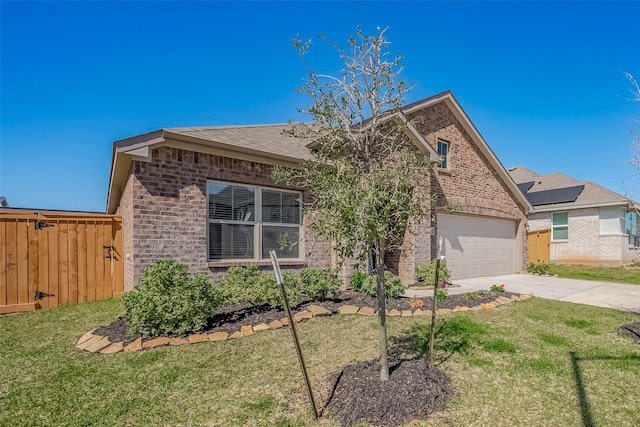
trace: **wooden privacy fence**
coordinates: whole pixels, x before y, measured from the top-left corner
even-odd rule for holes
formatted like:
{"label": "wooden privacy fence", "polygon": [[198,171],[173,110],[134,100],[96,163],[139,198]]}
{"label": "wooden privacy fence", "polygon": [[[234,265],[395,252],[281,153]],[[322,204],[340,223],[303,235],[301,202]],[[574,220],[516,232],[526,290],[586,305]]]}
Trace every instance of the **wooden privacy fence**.
{"label": "wooden privacy fence", "polygon": [[122,222],[119,216],[112,215],[70,212],[32,211],[13,209],[0,209],[0,314],[11,312],[31,310],[42,307],[53,307],[112,298],[123,294]]}
{"label": "wooden privacy fence", "polygon": [[546,263],[550,263],[550,244],[551,230],[540,230],[536,231],[528,232],[528,257],[529,263],[538,263],[542,262]]}

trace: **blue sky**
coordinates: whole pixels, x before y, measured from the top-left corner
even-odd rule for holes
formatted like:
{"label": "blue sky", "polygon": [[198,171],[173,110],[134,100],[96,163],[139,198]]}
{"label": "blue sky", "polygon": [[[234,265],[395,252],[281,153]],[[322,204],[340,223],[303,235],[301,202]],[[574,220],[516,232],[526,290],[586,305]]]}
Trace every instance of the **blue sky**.
{"label": "blue sky", "polygon": [[[621,71],[640,75],[640,39],[636,31],[640,2],[228,2],[0,2],[0,192],[11,206],[46,209],[105,211],[113,141],[165,127],[268,123],[283,123],[298,118],[296,108],[309,100],[294,92],[305,72],[290,41],[297,33],[306,39],[322,33],[342,44],[359,24],[369,34],[378,26],[387,27],[392,53],[405,56],[405,79],[416,84],[407,103],[450,89],[505,167],[521,165],[543,174],[559,171],[581,180],[591,180],[625,195],[640,189],[640,174],[628,164],[634,119],[640,119],[640,102],[629,102],[631,86]],[[317,41],[309,61],[321,71],[336,72],[340,64],[331,49]]]}

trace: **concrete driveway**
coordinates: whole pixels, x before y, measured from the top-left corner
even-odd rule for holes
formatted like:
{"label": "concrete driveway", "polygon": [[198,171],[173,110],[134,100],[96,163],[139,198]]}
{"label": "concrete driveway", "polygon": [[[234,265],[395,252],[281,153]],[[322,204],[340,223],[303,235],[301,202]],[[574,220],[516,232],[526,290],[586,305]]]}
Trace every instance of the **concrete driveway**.
{"label": "concrete driveway", "polygon": [[[462,279],[453,281],[461,287],[450,288],[449,294],[457,294],[487,289],[493,284],[505,284],[505,290],[510,292],[531,294],[543,298],[551,299],[640,313],[640,285],[632,285],[604,282],[546,277],[524,274],[507,275],[479,278]],[[420,291],[428,295],[434,291]]]}

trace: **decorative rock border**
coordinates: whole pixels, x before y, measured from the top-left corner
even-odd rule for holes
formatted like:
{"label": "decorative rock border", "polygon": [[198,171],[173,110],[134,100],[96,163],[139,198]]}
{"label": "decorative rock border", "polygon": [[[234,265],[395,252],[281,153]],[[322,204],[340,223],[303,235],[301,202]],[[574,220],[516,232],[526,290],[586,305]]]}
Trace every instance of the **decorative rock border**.
{"label": "decorative rock border", "polygon": [[[200,333],[192,334],[186,337],[160,337],[148,339],[139,338],[126,346],[121,342],[111,343],[108,338],[92,333],[95,329],[86,333],[78,339],[76,347],[81,350],[102,354],[111,354],[121,352],[134,352],[162,346],[175,346],[210,341],[216,342],[240,338],[264,331],[279,329],[289,325],[287,316],[268,324],[262,323],[254,326],[248,325],[243,325],[240,330],[230,334],[220,331],[209,333]],[[458,312],[488,310],[499,306],[529,299],[534,297],[528,294],[523,294],[519,296],[514,295],[509,298],[499,296],[494,302],[468,307],[457,306],[452,309],[437,309],[437,315],[440,316]],[[294,322],[298,323],[316,317],[331,316],[332,312],[319,305],[309,305],[306,309],[296,313],[293,317]],[[344,305],[338,308],[338,315],[360,315],[370,317],[375,316],[377,311],[370,307],[359,307],[352,305]],[[386,312],[389,317],[403,317],[432,316],[432,311],[418,308],[414,310],[401,310],[393,309]]]}

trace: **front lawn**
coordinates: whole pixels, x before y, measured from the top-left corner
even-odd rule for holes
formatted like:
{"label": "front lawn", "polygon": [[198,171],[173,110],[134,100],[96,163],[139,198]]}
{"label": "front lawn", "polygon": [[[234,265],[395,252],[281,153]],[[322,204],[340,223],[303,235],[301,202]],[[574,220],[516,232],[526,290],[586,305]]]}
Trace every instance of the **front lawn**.
{"label": "front lawn", "polygon": [[620,266],[614,267],[594,266],[576,265],[550,264],[549,273],[554,274],[561,278],[577,279],[598,281],[640,285],[640,267],[626,267]]}
{"label": "front lawn", "polygon": [[[0,319],[0,426],[158,426],[228,426],[232,425],[269,426],[334,426],[338,424],[326,417],[316,424],[311,417],[289,329],[268,331],[231,341],[198,344],[100,356],[76,350],[75,341],[88,330],[113,320],[122,310],[118,301],[113,300],[44,310]],[[487,311],[458,313],[441,322],[436,343],[438,365],[451,377],[454,393],[446,411],[406,426],[497,425],[586,425],[609,426],[636,425],[640,419],[640,387],[636,387],[640,368],[640,346],[616,332],[620,325],[640,321],[637,314],[536,298]],[[310,376],[318,396],[322,395],[323,379],[348,364],[377,357],[376,319],[359,316],[335,316],[327,318],[314,318],[298,326]],[[391,354],[415,357],[427,348],[428,318],[389,318]]]}

